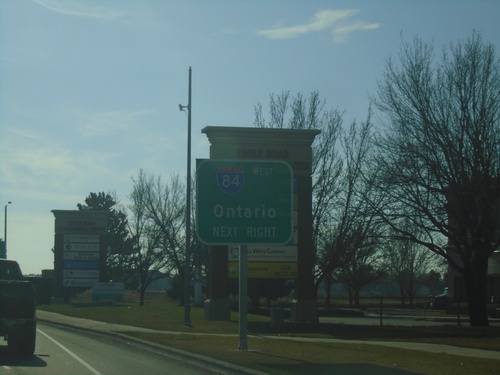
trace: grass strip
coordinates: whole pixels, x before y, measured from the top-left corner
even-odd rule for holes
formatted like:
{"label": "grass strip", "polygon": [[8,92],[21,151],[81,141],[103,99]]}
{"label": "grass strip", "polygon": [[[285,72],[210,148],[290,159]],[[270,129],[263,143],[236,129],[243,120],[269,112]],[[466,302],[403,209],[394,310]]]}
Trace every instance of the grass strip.
{"label": "grass strip", "polygon": [[179,335],[139,333],[126,333],[134,337],[179,349],[268,373],[279,374],[305,374],[310,375],[331,373],[336,374],[405,374],[456,375],[488,375],[498,374],[500,366],[500,361],[488,359],[473,358],[378,346],[366,344],[298,342],[256,337],[249,337],[249,351],[243,352],[238,350],[238,337],[212,337],[204,335]]}

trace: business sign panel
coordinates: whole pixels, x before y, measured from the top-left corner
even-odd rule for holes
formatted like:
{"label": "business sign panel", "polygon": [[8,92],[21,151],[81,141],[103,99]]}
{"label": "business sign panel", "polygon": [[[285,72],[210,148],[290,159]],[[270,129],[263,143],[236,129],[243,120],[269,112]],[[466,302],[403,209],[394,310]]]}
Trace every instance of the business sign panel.
{"label": "business sign panel", "polygon": [[75,243],[68,242],[64,243],[64,252],[99,252],[100,248],[99,247],[99,243]]}
{"label": "business sign panel", "polygon": [[[247,258],[249,262],[296,262],[298,258],[297,249],[297,245],[285,246],[275,246],[249,245],[247,248]],[[228,250],[228,261],[238,262],[239,258],[239,247],[235,246],[230,246]]]}
{"label": "business sign panel", "polygon": [[63,281],[63,287],[92,287],[93,283],[98,280],[94,279],[85,278],[83,279],[78,279],[64,278]]}
{"label": "business sign panel", "polygon": [[287,163],[280,161],[203,160],[198,163],[197,170],[197,234],[201,242],[210,245],[288,244],[293,236],[293,213],[292,170]]}
{"label": "business sign panel", "polygon": [[86,260],[99,261],[100,259],[100,253],[98,252],[64,252],[63,255],[63,260],[71,260],[69,261],[76,260]]}
{"label": "business sign panel", "polygon": [[93,302],[98,302],[102,303],[122,301],[124,294],[124,282],[94,282],[92,288]]}
{"label": "business sign panel", "polygon": [[[282,262],[248,262],[248,278],[257,278],[280,279],[296,279],[298,276],[298,266],[297,262],[286,263]],[[239,278],[239,269],[238,262],[228,262],[229,278]]]}
{"label": "business sign panel", "polygon": [[99,271],[97,270],[64,270],[63,273],[63,277],[66,278],[80,278],[99,279]]}
{"label": "business sign panel", "polygon": [[[268,246],[256,245],[249,245],[247,248],[248,272],[248,278],[279,278],[290,279],[297,278],[297,272],[298,268],[297,263],[298,257],[296,245],[286,246],[280,246],[272,245]],[[231,245],[228,249],[228,276],[231,278],[239,278],[238,266],[239,258],[239,247]]]}
{"label": "business sign panel", "polygon": [[82,286],[87,287],[91,286],[94,282],[99,281],[100,275],[100,236],[91,234],[65,234],[63,237],[63,262],[62,260],[63,284],[64,287],[78,287]]}

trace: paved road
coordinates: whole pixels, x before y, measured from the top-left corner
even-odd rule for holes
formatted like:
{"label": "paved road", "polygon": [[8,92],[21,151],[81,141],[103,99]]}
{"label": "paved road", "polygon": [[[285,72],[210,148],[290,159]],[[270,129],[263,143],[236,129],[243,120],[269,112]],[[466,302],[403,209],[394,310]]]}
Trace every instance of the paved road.
{"label": "paved road", "polygon": [[0,373],[7,375],[46,375],[69,374],[73,375],[142,374],[173,374],[177,375],[198,374],[206,374],[215,373],[205,368],[197,367],[184,360],[172,356],[164,351],[152,349],[133,342],[129,342],[109,336],[98,335],[56,326],[39,323],[37,334],[37,342],[35,356],[27,358],[13,357],[8,351],[6,346],[0,346]]}

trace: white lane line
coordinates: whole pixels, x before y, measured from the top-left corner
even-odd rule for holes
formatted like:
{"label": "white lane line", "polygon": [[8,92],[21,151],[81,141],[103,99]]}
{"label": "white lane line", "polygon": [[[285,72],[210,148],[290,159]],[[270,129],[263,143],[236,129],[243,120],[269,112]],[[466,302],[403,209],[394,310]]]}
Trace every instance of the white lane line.
{"label": "white lane line", "polygon": [[37,329],[37,331],[45,336],[50,340],[57,345],[85,367],[94,374],[97,375],[102,375],[100,372],[95,369],[90,365],[75,354],[68,349],[63,345],[39,329]]}

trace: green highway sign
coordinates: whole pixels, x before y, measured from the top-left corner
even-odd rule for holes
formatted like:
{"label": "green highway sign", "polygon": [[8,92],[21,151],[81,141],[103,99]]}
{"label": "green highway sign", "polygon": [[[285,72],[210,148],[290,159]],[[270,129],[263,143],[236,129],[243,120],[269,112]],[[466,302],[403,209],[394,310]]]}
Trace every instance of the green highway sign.
{"label": "green highway sign", "polygon": [[211,245],[287,244],[291,241],[293,234],[293,174],[289,165],[281,161],[199,160],[197,167],[196,207],[197,229],[197,235],[201,242]]}

